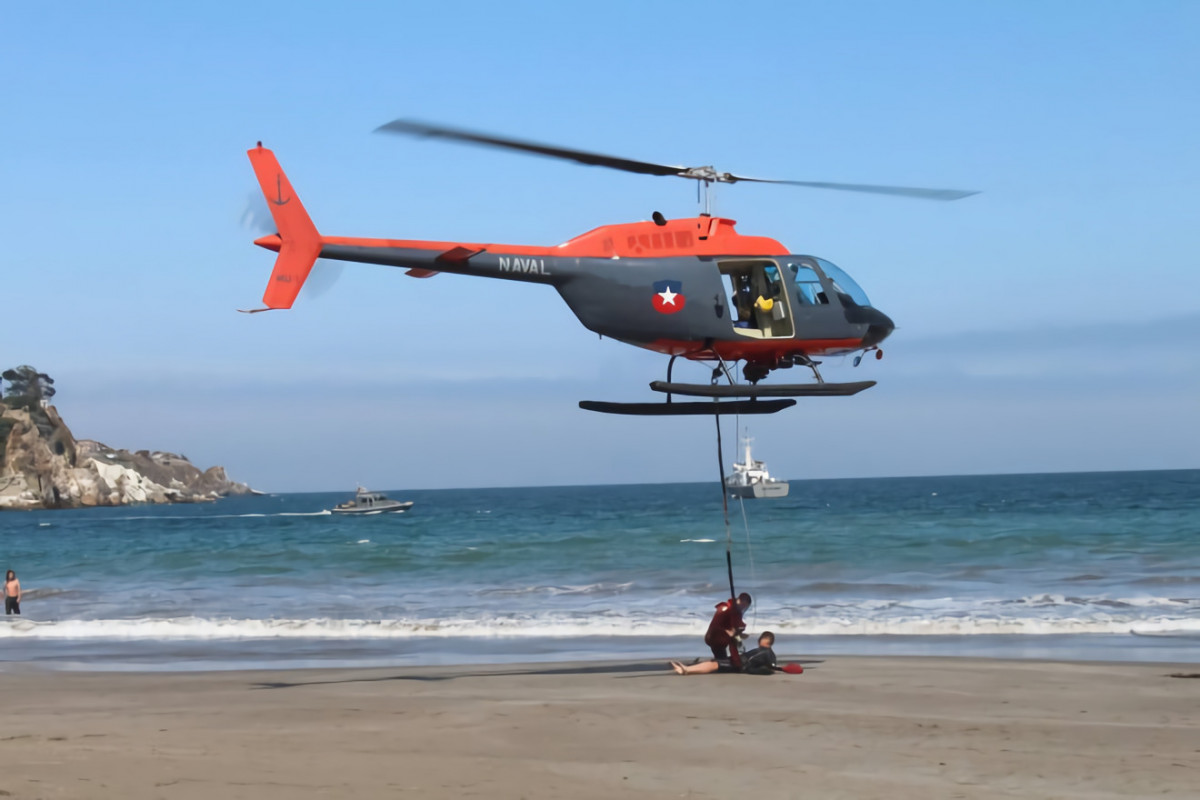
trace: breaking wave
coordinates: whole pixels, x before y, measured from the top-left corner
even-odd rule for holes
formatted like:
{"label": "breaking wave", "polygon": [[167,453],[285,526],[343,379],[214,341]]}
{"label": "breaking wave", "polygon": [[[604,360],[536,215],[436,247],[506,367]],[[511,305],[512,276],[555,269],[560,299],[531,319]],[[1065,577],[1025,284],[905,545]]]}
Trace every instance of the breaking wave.
{"label": "breaking wave", "polygon": [[[334,619],[210,619],[201,617],[38,621],[23,619],[0,624],[0,639],[9,638],[100,640],[108,639],[161,640],[321,639],[328,640],[443,638],[545,638],[695,636],[703,632],[705,622],[696,618],[658,619],[593,616],[580,618],[551,617],[541,618],[439,619],[404,618],[388,620]],[[1052,619],[1028,617],[950,617],[895,616],[888,618],[872,618],[833,614],[771,621],[770,628],[778,634],[790,636],[929,636],[1115,634],[1140,633],[1200,634],[1200,619],[1173,617],[1090,619],[1071,617]]]}
{"label": "breaking wave", "polygon": [[140,515],[120,516],[108,518],[108,521],[120,522],[125,521],[151,520],[158,522],[168,522],[192,520],[232,519],[283,517],[308,517],[331,516],[332,512],[327,509],[313,512],[281,512],[259,513],[223,514],[189,515],[180,514]]}
{"label": "breaking wave", "polygon": [[512,597],[542,594],[553,596],[595,595],[605,596],[627,593],[635,584],[631,581],[622,583],[602,582],[583,585],[538,585],[510,588],[506,587],[482,589],[475,592],[476,596],[489,597]]}

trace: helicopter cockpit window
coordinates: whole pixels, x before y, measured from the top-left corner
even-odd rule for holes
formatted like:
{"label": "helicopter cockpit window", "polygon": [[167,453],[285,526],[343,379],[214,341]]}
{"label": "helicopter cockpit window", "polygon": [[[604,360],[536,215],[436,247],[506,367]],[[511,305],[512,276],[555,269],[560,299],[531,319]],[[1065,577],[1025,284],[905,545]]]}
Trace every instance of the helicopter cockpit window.
{"label": "helicopter cockpit window", "polygon": [[835,265],[823,259],[816,259],[821,270],[831,281],[836,292],[849,298],[854,304],[865,307],[870,307],[870,302],[867,296],[860,286],[847,274]]}
{"label": "helicopter cockpit window", "polygon": [[774,297],[779,296],[781,289],[781,283],[778,268],[774,265],[766,265],[763,270],[764,276],[766,280],[768,289]]}
{"label": "helicopter cockpit window", "polygon": [[819,276],[814,270],[801,264],[789,263],[787,269],[796,287],[796,293],[797,301],[802,305],[814,305],[827,304],[828,300],[822,289]]}

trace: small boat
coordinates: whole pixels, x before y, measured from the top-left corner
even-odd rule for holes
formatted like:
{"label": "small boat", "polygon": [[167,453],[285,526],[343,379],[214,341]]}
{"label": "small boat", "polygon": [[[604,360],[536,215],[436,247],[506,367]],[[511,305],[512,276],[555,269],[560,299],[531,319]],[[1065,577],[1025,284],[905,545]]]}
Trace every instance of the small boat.
{"label": "small boat", "polygon": [[744,455],[742,460],[733,464],[733,472],[724,479],[725,486],[730,496],[750,499],[787,497],[789,490],[788,482],[771,477],[762,461],[754,460],[751,455],[751,437],[743,435],[742,442]]}
{"label": "small boat", "polygon": [[359,515],[376,515],[386,513],[400,513],[408,511],[413,505],[413,501],[399,501],[393,500],[378,492],[373,492],[358,486],[354,499],[338,505],[332,509],[332,513]]}

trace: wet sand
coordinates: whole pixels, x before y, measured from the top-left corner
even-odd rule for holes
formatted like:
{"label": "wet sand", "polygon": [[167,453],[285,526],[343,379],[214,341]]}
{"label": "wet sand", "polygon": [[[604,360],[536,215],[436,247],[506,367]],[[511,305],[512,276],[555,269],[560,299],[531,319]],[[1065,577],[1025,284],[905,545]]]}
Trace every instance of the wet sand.
{"label": "wet sand", "polygon": [[341,798],[345,797],[632,798],[1027,798],[1200,797],[1200,679],[1167,677],[1173,673],[1198,674],[1199,665],[1064,663],[970,659],[832,657],[797,676],[675,676],[663,662],[211,673],[0,673],[0,796],[22,798]]}

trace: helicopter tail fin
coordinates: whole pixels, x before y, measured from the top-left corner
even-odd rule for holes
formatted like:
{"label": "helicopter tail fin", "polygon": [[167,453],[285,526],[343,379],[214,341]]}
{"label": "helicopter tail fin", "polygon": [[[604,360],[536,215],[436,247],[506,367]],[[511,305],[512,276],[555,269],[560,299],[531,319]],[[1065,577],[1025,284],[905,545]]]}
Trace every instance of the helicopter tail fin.
{"label": "helicopter tail fin", "polygon": [[266,309],[286,309],[291,307],[321,252],[322,243],[320,236],[272,151],[262,147],[261,141],[257,147],[247,152],[279,233],[259,238],[254,243],[279,253],[263,297]]}

